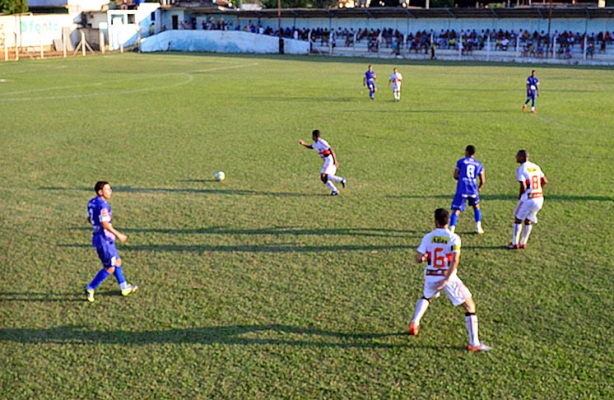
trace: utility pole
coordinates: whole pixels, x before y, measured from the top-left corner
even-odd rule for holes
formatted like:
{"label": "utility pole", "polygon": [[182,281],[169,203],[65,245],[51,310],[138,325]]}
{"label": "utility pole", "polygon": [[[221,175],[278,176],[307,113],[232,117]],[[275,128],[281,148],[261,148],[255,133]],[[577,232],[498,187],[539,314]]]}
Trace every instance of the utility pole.
{"label": "utility pole", "polygon": [[281,27],[281,0],[278,0],[278,24],[279,44],[279,54],[284,54],[284,42]]}
{"label": "utility pole", "polygon": [[[550,49],[552,45],[551,30],[552,9],[553,5],[553,0],[549,0],[549,7],[548,26],[548,39],[547,54],[551,53],[550,52]],[[553,57],[554,59],[554,54]]]}

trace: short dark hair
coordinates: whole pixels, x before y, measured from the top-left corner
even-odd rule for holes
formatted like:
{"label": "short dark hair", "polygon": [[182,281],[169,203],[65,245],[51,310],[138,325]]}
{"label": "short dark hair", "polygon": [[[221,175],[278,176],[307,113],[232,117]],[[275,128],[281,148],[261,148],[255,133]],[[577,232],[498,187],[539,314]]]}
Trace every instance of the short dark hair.
{"label": "short dark hair", "polygon": [[449,222],[449,214],[447,210],[443,208],[439,208],[435,210],[435,219],[440,226],[444,226],[448,224]]}
{"label": "short dark hair", "polygon": [[99,194],[97,193],[101,190],[103,190],[104,186],[109,184],[109,182],[105,181],[97,181],[94,187],[96,193]]}
{"label": "short dark hair", "polygon": [[519,150],[517,154],[517,156],[520,156],[524,158],[528,158],[529,156],[529,155],[528,151],[524,150]]}
{"label": "short dark hair", "polygon": [[537,70],[532,70],[531,73],[535,73],[536,71]]}
{"label": "short dark hair", "polygon": [[465,150],[469,155],[474,155],[476,150],[474,145],[468,145]]}
{"label": "short dark hair", "polygon": [[320,136],[320,131],[316,129],[317,130],[313,130],[312,132],[312,136],[319,138]]}

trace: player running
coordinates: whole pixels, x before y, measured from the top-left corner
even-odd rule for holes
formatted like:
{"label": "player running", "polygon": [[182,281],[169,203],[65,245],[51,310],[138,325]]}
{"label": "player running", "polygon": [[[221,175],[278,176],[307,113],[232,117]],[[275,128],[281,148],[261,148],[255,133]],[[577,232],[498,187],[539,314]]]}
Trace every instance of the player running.
{"label": "player running", "polygon": [[418,263],[426,262],[427,264],[424,270],[424,286],[423,297],[417,301],[415,313],[409,328],[409,335],[418,335],[420,322],[433,298],[439,297],[441,290],[446,294],[454,306],[461,306],[466,310],[465,317],[469,340],[468,350],[473,351],[487,351],[492,349],[480,341],[478,335],[478,320],[476,314],[476,307],[471,294],[457,275],[457,268],[460,260],[461,240],[459,236],[448,229],[448,222],[449,216],[447,210],[440,208],[435,211],[435,223],[436,229],[424,236],[417,250],[415,258]]}
{"label": "player running", "polygon": [[97,196],[90,200],[88,204],[88,222],[93,226],[93,234],[92,243],[95,248],[102,263],[103,267],[97,274],[90,284],[85,287],[86,296],[89,302],[94,302],[94,292],[99,286],[110,274],[114,274],[120,287],[121,293],[124,297],[138,290],[138,287],[127,283],[122,271],[122,261],[117,251],[115,244],[115,238],[119,239],[123,244],[128,238],[112,226],[112,213],[111,208],[108,202],[112,195],[112,190],[108,182],[104,181],[100,181],[95,184],[95,191]]}
{"label": "player running", "polygon": [[527,79],[526,84],[527,94],[527,98],[522,108],[523,113],[527,109],[527,105],[531,100],[531,113],[536,113],[535,109],[535,105],[536,95],[538,98],[540,94],[539,87],[539,80],[535,75],[536,71],[532,70],[530,75]]}
{"label": "player running", "polygon": [[468,145],[465,150],[465,157],[457,161],[453,179],[457,180],[457,186],[456,193],[451,206],[452,213],[450,221],[450,230],[454,232],[460,212],[464,211],[467,201],[474,210],[474,219],[476,223],[476,234],[483,234],[484,231],[481,225],[481,218],[480,199],[479,194],[485,182],[485,172],[482,164],[474,158],[475,148],[473,145]]}
{"label": "player running", "polygon": [[334,151],[328,143],[328,142],[321,138],[320,130],[313,130],[312,134],[313,144],[308,144],[302,140],[297,141],[299,144],[309,149],[316,149],[324,162],[323,166],[320,172],[320,176],[322,181],[328,188],[332,190],[331,196],[336,196],[340,193],[333,182],[338,182],[345,188],[347,183],[346,179],[335,175],[338,167],[337,158]]}
{"label": "player running", "polygon": [[[529,153],[525,150],[519,150],[516,156],[517,163],[522,164],[517,168],[516,175],[520,186],[519,201],[515,211],[515,218],[512,242],[508,245],[508,249],[525,249],[532,229],[532,223],[537,223],[537,213],[541,210],[544,201],[543,194],[543,188],[548,182],[540,167],[536,164],[529,161]],[[522,230],[522,223],[524,220],[524,233]],[[522,232],[522,238],[519,237]]]}
{"label": "player running", "polygon": [[377,78],[372,66],[373,65],[369,65],[367,70],[363,79],[363,88],[364,86],[368,87],[371,100],[374,100],[374,95],[377,90],[376,84]]}
{"label": "player running", "polygon": [[393,72],[390,76],[389,81],[389,87],[391,84],[392,88],[393,94],[395,101],[400,101],[401,95],[402,77],[403,76],[399,73],[397,68],[393,68]]}

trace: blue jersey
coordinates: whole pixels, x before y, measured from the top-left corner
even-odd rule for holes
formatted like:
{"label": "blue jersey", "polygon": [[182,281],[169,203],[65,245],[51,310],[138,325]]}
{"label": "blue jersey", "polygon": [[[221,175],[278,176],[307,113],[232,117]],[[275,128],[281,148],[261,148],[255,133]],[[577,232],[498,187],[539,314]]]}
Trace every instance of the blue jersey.
{"label": "blue jersey", "polygon": [[88,216],[93,228],[93,245],[96,246],[105,241],[109,241],[113,242],[115,239],[115,235],[102,227],[102,222],[108,222],[110,225],[112,221],[112,213],[110,204],[100,197],[95,197],[88,202]]}
{"label": "blue jersey", "polygon": [[527,87],[527,93],[533,95],[536,93],[538,85],[539,85],[539,81],[537,77],[529,76],[526,83]]}
{"label": "blue jersey", "polygon": [[375,80],[375,72],[370,70],[367,70],[365,74],[365,81],[367,85],[374,85],[375,83],[374,78]]}
{"label": "blue jersey", "polygon": [[456,194],[463,196],[476,196],[479,194],[478,189],[478,177],[483,171],[483,165],[473,157],[466,157],[457,161],[456,168],[459,171]]}

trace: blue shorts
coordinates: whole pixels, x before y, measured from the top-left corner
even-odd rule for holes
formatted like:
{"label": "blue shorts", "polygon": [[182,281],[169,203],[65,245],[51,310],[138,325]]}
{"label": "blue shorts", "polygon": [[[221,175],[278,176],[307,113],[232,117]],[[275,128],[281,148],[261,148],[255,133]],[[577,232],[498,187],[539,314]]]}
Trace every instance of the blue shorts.
{"label": "blue shorts", "polygon": [[377,89],[376,88],[376,84],[373,82],[367,82],[367,87],[371,90]]}
{"label": "blue shorts", "polygon": [[465,195],[457,193],[454,198],[451,207],[452,210],[458,210],[462,212],[465,210],[466,203],[473,207],[480,203],[479,195]]}
{"label": "blue shorts", "polygon": [[528,91],[527,94],[527,99],[530,99],[535,100],[536,98],[536,91]]}
{"label": "blue shorts", "polygon": [[103,267],[107,269],[116,266],[117,261],[121,259],[118,253],[114,242],[108,240],[102,239],[94,239],[93,244],[103,265]]}

